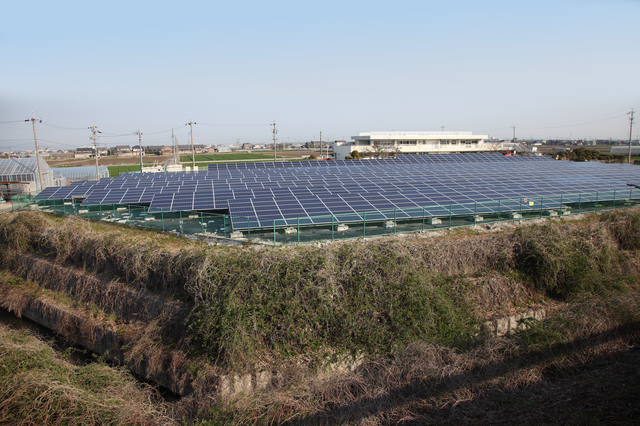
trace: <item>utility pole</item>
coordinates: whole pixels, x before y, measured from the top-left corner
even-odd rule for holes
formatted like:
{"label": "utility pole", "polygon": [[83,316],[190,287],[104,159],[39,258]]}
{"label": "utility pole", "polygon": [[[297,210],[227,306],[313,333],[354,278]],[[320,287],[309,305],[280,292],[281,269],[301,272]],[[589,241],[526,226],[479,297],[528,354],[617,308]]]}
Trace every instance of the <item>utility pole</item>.
{"label": "utility pole", "polygon": [[95,154],[96,164],[97,180],[100,180],[99,165],[99,154],[97,146],[97,133],[101,133],[98,129],[97,131],[97,126],[95,126],[95,121],[92,126],[88,128],[88,129],[92,131],[92,135],[91,139],[93,139],[94,143]]}
{"label": "utility pole", "polygon": [[31,121],[33,126],[34,139],[36,152],[37,163],[39,178],[40,186],[40,190],[42,191],[44,189],[42,175],[41,170],[39,150],[38,145],[35,124],[37,120],[40,124],[43,121],[39,118],[35,117],[34,113],[32,111],[32,118],[25,120],[25,122],[27,121]]}
{"label": "utility pole", "polygon": [[513,132],[513,141],[515,144],[516,140],[516,127],[514,126],[512,126]]}
{"label": "utility pole", "polygon": [[320,130],[319,134],[320,142],[320,155],[321,159],[323,158],[323,154],[322,141],[322,133]]}
{"label": "utility pole", "polygon": [[190,127],[191,142],[192,154],[192,170],[195,171],[195,151],[193,141],[193,132],[192,128],[193,124],[197,124],[196,122],[190,121],[191,122],[187,123]]}
{"label": "utility pole", "polygon": [[173,151],[173,155],[174,161],[176,165],[180,163],[180,153],[179,146],[177,142],[177,138],[175,136],[174,130],[172,127],[172,135]]}
{"label": "utility pole", "polygon": [[276,162],[276,137],[277,131],[276,127],[276,123],[274,120],[273,124],[270,125],[273,126],[272,132],[273,134],[274,154],[274,162]]}
{"label": "utility pole", "polygon": [[441,130],[443,133],[445,126],[439,126],[441,127]]}
{"label": "utility pole", "polygon": [[143,172],[143,162],[142,155],[143,151],[141,143],[141,136],[143,135],[140,130],[139,128],[136,133],[135,131],[134,134],[137,134],[139,137],[139,155],[140,161],[141,175]]}
{"label": "utility pole", "polygon": [[632,133],[632,128],[634,117],[634,111],[632,108],[630,113],[630,122],[629,141],[629,155],[628,162],[630,165],[631,161],[631,153]]}

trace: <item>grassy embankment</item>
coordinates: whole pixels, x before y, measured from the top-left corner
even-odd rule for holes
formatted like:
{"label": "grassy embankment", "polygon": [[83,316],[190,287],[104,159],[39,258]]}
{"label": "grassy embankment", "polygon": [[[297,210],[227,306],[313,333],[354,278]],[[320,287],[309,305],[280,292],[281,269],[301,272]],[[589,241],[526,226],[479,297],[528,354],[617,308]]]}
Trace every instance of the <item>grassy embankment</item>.
{"label": "grassy embankment", "polygon": [[[57,264],[79,267],[135,289],[163,295],[179,302],[186,313],[182,328],[165,318],[147,318],[147,325],[157,332],[145,334],[148,349],[184,353],[184,366],[203,386],[197,386],[189,416],[244,422],[254,419],[270,422],[288,418],[316,422],[354,421],[372,416],[377,422],[412,417],[457,403],[464,395],[478,405],[492,389],[527,387],[544,382],[548,368],[564,368],[636,343],[636,330],[615,333],[620,327],[638,322],[640,301],[637,290],[638,264],[637,251],[640,246],[640,211],[626,210],[559,224],[547,222],[491,235],[465,235],[471,231],[459,231],[446,238],[397,237],[313,246],[277,248],[213,247],[144,231],[130,230],[68,218],[54,218],[34,212],[5,216],[0,231],[3,267],[25,276],[31,272],[20,269],[19,253],[41,254]],[[286,371],[286,385],[259,399],[239,399],[234,406],[206,399],[206,371],[242,372],[264,369]],[[550,305],[558,307],[558,314],[504,340],[482,335],[481,321],[531,306]],[[365,354],[364,366],[346,378],[296,390],[290,387],[303,380],[305,368],[341,353]],[[131,316],[123,302],[90,297],[99,288],[68,294],[80,303],[94,303],[101,309],[120,318]],[[115,320],[124,333],[129,320]]]}
{"label": "grassy embankment", "polygon": [[57,353],[51,346],[26,332],[19,332],[0,324],[0,424],[25,425],[128,425],[174,424],[174,420],[168,414],[168,407],[151,387],[142,388],[126,370],[113,368],[100,361],[83,367],[70,362],[67,355]]}

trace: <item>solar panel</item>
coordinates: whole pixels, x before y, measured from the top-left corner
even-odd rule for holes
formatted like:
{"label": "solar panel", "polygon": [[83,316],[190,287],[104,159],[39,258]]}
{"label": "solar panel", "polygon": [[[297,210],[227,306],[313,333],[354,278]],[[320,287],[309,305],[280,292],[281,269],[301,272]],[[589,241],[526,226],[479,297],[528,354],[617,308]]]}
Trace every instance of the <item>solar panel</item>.
{"label": "solar panel", "polygon": [[[628,165],[606,165],[598,163],[571,163],[536,157],[504,157],[497,153],[406,155],[393,159],[251,163],[211,165],[207,171],[192,173],[131,174],[62,188],[47,188],[36,196],[37,200],[81,198],[87,204],[108,203],[149,205],[151,209],[174,210],[228,210],[232,214],[254,217],[243,226],[271,226],[301,220],[316,223],[313,217],[322,216],[318,223],[346,219],[361,220],[361,213],[367,211],[367,220],[374,218],[443,214],[451,209],[449,205],[472,203],[483,212],[491,210],[494,201],[530,197],[568,196],[572,194],[601,191],[600,197],[613,197],[613,191],[627,192],[629,183],[640,183],[640,168]],[[457,211],[470,213],[467,207],[456,207]],[[516,208],[506,202],[500,209]],[[386,212],[373,214],[379,210]]]}

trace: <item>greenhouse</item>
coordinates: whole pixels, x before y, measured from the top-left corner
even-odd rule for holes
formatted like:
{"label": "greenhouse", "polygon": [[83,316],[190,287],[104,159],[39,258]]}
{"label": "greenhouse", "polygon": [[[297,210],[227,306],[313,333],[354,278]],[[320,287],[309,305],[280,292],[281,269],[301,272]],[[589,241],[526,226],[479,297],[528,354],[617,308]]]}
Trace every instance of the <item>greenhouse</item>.
{"label": "greenhouse", "polygon": [[96,179],[97,172],[95,166],[85,166],[83,167],[68,167],[54,168],[53,171],[56,177],[59,177],[63,186],[72,182],[93,181],[109,177],[109,171],[107,166],[99,166],[99,179]]}
{"label": "greenhouse", "polygon": [[[6,159],[0,159],[0,191],[5,198],[10,197],[13,195],[26,192],[41,191],[40,180],[38,169],[38,162],[36,158],[10,158]],[[62,180],[56,178],[50,166],[42,159],[40,159],[40,168],[43,187],[60,186]]]}

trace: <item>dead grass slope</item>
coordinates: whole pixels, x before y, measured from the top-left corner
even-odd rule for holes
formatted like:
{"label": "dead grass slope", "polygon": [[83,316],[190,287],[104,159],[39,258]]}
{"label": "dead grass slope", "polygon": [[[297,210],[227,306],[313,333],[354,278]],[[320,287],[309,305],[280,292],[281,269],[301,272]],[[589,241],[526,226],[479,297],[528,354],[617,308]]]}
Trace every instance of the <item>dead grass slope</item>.
{"label": "dead grass slope", "polygon": [[[597,293],[613,288],[621,289],[638,275],[638,213],[634,209],[591,217],[587,220],[524,226],[513,231],[479,235],[453,234],[443,238],[386,238],[297,247],[266,248],[210,246],[152,232],[112,226],[69,217],[60,218],[29,211],[2,216],[0,227],[1,262],[4,267],[87,304],[94,304],[128,322],[135,317],[162,330],[179,327],[177,318],[187,319],[186,340],[173,336],[173,343],[235,370],[271,367],[275,360],[339,350],[381,353],[412,342],[428,341],[451,345],[463,343],[458,336],[473,337],[481,320],[501,315],[548,298],[563,300],[579,292]],[[50,264],[76,268],[100,275],[100,279],[71,274]],[[43,256],[48,262],[37,262],[24,254]],[[167,298],[180,301],[182,305],[164,302]],[[164,315],[155,315],[166,307],[170,310]]]}

